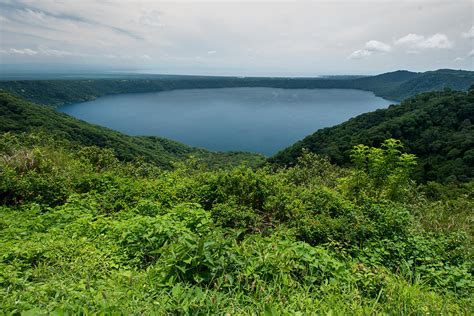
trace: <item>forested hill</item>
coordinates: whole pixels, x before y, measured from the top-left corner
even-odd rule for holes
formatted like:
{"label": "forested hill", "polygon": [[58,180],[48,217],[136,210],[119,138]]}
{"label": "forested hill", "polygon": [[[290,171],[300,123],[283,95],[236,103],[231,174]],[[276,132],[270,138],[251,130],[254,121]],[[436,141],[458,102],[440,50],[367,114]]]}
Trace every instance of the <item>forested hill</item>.
{"label": "forested hill", "polygon": [[0,81],[0,90],[10,92],[34,102],[54,106],[91,100],[104,95],[126,93],[155,92],[178,89],[244,87],[269,87],[293,89],[298,88],[325,88],[358,89],[372,91],[377,95],[392,100],[401,100],[419,93],[447,88],[458,90],[467,90],[474,82],[474,72],[458,70],[438,70],[421,73],[405,71],[397,71],[374,76],[359,78],[348,77],[306,78],[222,77],[190,76],[131,76],[122,78],[108,79],[48,80],[34,80]]}
{"label": "forested hill", "polygon": [[319,130],[288,148],[280,152],[269,160],[274,163],[288,165],[294,164],[304,148],[314,152],[327,155],[335,162],[339,164],[349,163],[349,153],[352,146],[359,144],[378,145],[388,138],[392,137],[401,140],[405,145],[408,152],[416,154],[419,158],[419,168],[417,176],[418,180],[433,180],[442,181],[457,180],[464,181],[474,178],[474,85],[468,92],[448,91],[426,93],[410,98],[398,105],[393,105],[388,108],[360,115],[348,121],[333,127]]}
{"label": "forested hill", "polygon": [[38,132],[43,133],[58,140],[67,142],[72,145],[87,146],[95,146],[113,149],[118,158],[124,161],[130,161],[140,157],[146,160],[157,164],[162,167],[167,168],[171,167],[172,162],[182,160],[192,155],[202,159],[211,166],[235,165],[245,161],[252,165],[261,163],[264,159],[262,155],[240,152],[214,152],[192,147],[160,137],[148,136],[130,136],[102,127],[87,123],[58,112],[51,108],[31,103],[8,93],[0,92],[0,134],[8,132],[16,134]]}
{"label": "forested hill", "polygon": [[454,90],[465,91],[472,85],[474,84],[474,72],[444,69],[445,70],[430,71],[423,73],[409,80],[404,81],[400,81],[400,84],[392,90],[387,92],[385,95],[388,99],[398,100],[402,100],[420,93],[432,91],[439,91],[445,88],[449,88]]}

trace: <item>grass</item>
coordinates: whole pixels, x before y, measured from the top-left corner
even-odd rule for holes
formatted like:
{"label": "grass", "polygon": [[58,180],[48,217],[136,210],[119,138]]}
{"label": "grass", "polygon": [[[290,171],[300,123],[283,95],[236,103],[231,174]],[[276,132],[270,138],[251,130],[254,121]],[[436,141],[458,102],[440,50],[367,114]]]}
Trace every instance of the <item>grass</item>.
{"label": "grass", "polygon": [[[468,315],[473,313],[472,242],[472,223],[460,223],[470,218],[474,204],[468,184],[456,188],[437,184],[417,185],[406,177],[411,164],[400,165],[401,161],[414,158],[397,152],[396,142],[390,141],[383,150],[368,148],[359,154],[365,155],[371,167],[376,159],[378,170],[367,171],[363,162],[356,168],[342,168],[332,165],[324,158],[307,152],[295,167],[275,170],[269,166],[256,169],[243,165],[234,168],[212,169],[195,159],[177,164],[170,171],[142,161],[121,162],[108,150],[86,147],[72,149],[43,138],[40,143],[24,142],[22,137],[3,134],[0,140],[0,309],[7,314],[163,314],[286,315],[325,314],[329,315],[442,314]],[[393,182],[400,186],[394,191]]]}

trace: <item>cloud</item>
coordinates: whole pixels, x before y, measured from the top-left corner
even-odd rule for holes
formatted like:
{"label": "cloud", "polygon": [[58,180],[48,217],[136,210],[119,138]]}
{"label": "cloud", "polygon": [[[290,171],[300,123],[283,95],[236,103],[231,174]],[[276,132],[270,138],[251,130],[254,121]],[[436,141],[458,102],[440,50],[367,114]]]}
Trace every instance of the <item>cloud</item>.
{"label": "cloud", "polygon": [[462,61],[465,59],[461,57],[456,57],[453,61],[457,62]]}
{"label": "cloud", "polygon": [[446,35],[444,34],[437,33],[429,37],[418,44],[419,48],[433,48],[448,49],[453,47],[454,43],[450,41]]}
{"label": "cloud", "polygon": [[143,40],[143,37],[140,36],[129,30],[102,22],[102,20],[96,20],[78,15],[60,11],[56,12],[53,12],[46,9],[42,9],[39,3],[37,5],[38,7],[27,5],[8,3],[0,3],[0,8],[1,8],[10,13],[9,18],[13,21],[20,23],[45,29],[53,30],[54,26],[53,25],[59,22],[68,23],[72,23],[77,26],[82,26],[86,25],[90,27],[100,27],[108,29],[118,34],[123,35],[138,40]]}
{"label": "cloud", "polygon": [[474,56],[474,49],[472,50],[468,53],[468,57],[473,58]]}
{"label": "cloud", "polygon": [[3,49],[0,52],[1,53],[11,55],[26,55],[30,56],[37,55],[38,53],[38,52],[29,48],[19,49],[13,48],[11,48],[7,50]]}
{"label": "cloud", "polygon": [[62,50],[50,49],[52,48],[45,48],[43,47],[36,50],[29,48],[25,48],[21,49],[15,48],[4,49],[0,50],[0,53],[10,55],[16,55],[33,56],[37,55],[57,57],[72,56],[86,56],[84,55]]}
{"label": "cloud", "polygon": [[390,45],[384,43],[376,40],[369,40],[365,45],[365,50],[372,52],[389,52],[391,49]]}
{"label": "cloud", "polygon": [[474,26],[472,26],[471,29],[466,32],[464,32],[462,33],[462,37],[467,38],[474,38]]}
{"label": "cloud", "polygon": [[[466,56],[471,50],[471,39],[460,37],[470,32],[472,24],[471,0],[447,1],[423,1],[423,10],[419,10],[419,1],[312,1],[280,2],[269,10],[267,4],[251,1],[224,1],[205,3],[201,1],[91,0],[72,1],[56,0],[0,0],[0,63],[42,62],[105,65],[119,68],[132,67],[175,73],[229,74],[244,75],[306,75],[351,73],[364,74],[386,71],[396,68],[406,68],[417,71],[449,66],[457,56],[466,58],[462,65],[473,69]],[[443,46],[441,41],[427,40],[436,33],[445,34],[456,44],[450,51],[417,46]],[[28,48],[37,54],[26,51],[10,53],[10,48],[21,50]],[[399,12],[404,12],[401,29]],[[435,63],[440,57],[445,66]],[[195,63],[195,56],[201,56],[201,60]],[[420,54],[409,56],[407,51]],[[142,58],[147,53],[152,59]],[[455,23],[446,23],[455,19]]]}
{"label": "cloud", "polygon": [[355,51],[349,55],[348,59],[362,59],[372,55],[374,53],[386,53],[391,51],[391,46],[387,44],[380,41],[375,40],[371,40],[367,42],[366,43],[363,49],[360,49]]}
{"label": "cloud", "polygon": [[371,51],[364,49],[360,50],[357,50],[352,53],[351,54],[348,58],[351,59],[361,59],[369,56],[373,53]]}
{"label": "cloud", "polygon": [[17,49],[11,48],[10,51],[10,53],[12,53],[24,55],[36,55],[38,52],[34,50],[28,48],[22,49]]}
{"label": "cloud", "polygon": [[454,47],[454,43],[448,39],[448,38],[445,34],[437,33],[428,37],[421,35],[411,33],[394,41],[395,45],[408,45],[414,48],[431,49],[449,49]]}
{"label": "cloud", "polygon": [[398,39],[395,41],[395,45],[410,44],[415,44],[419,43],[424,40],[424,36],[419,35],[417,34],[411,33],[407,35]]}

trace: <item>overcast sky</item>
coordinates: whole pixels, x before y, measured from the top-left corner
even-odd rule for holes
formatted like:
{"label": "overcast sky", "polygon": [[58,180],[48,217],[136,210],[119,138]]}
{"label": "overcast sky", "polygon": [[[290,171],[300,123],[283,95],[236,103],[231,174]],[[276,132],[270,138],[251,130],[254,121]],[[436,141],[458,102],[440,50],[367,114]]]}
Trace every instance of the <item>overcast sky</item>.
{"label": "overcast sky", "polygon": [[474,70],[474,0],[418,1],[353,0],[337,1],[218,1],[213,2],[187,1],[162,2],[158,1],[78,0],[66,0],[16,1],[0,0],[0,64],[22,63],[65,64],[86,65],[90,67],[106,66],[119,70],[133,69],[159,73],[237,75],[310,76],[328,74],[372,74],[401,69],[420,71],[448,68]]}

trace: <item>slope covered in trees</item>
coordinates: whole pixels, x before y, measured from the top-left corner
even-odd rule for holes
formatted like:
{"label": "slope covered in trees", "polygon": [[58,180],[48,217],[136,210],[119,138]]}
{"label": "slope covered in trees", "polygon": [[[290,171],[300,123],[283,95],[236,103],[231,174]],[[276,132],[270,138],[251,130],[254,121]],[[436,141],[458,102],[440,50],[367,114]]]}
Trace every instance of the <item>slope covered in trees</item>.
{"label": "slope covered in trees", "polygon": [[125,161],[129,161],[139,158],[155,163],[166,168],[171,168],[172,162],[184,159],[192,155],[205,160],[211,165],[219,166],[234,165],[246,161],[253,165],[263,162],[264,158],[260,155],[241,152],[226,152],[221,153],[190,147],[180,143],[163,138],[148,136],[130,136],[102,127],[87,123],[58,112],[51,108],[31,103],[4,92],[0,92],[0,133],[8,132],[13,133],[27,133],[41,131],[48,136],[53,136],[60,142],[67,142],[73,145],[106,147],[113,149],[118,158]]}
{"label": "slope covered in trees", "polygon": [[424,93],[408,99],[400,104],[391,106],[387,109],[383,109],[360,115],[348,121],[333,127],[322,129],[280,152],[269,160],[274,163],[288,165],[294,164],[304,148],[312,152],[327,155],[337,164],[345,164],[349,162],[349,152],[353,146],[359,144],[378,145],[384,140],[391,137],[399,139],[405,144],[407,151],[416,154],[419,158],[419,164],[416,177],[420,180],[452,181],[453,180],[466,181],[474,178],[474,86],[467,92],[453,91],[449,90],[438,92]]}
{"label": "slope covered in trees", "polygon": [[367,90],[373,92],[378,96],[393,100],[402,100],[417,93],[448,88],[459,90],[467,90],[474,82],[474,72],[457,70],[438,70],[424,73],[418,73],[406,71],[399,71],[361,78],[344,77],[337,79],[333,77],[321,78],[301,78],[223,77],[185,76],[124,76],[123,78],[105,79],[57,80],[36,80],[0,81],[0,89],[10,92],[34,102],[54,106],[91,100],[104,95],[125,93],[156,92],[168,90],[181,89],[219,88],[236,87],[269,87],[291,89],[334,88]]}
{"label": "slope covered in trees", "polygon": [[[363,115],[336,127],[320,131],[274,158],[274,162],[291,165],[285,169],[274,165],[258,166],[263,157],[244,153],[212,153],[156,137],[132,137],[74,119],[49,107],[33,104],[6,93],[0,93],[0,295],[0,310],[8,314],[269,314],[400,314],[473,314],[473,243],[472,210],[474,206],[472,167],[474,92],[468,93],[451,91],[422,94],[390,108]],[[454,176],[467,182],[447,185],[434,182],[419,184],[412,180],[413,173],[422,171],[429,177],[429,164],[437,168],[440,177]],[[302,148],[325,153],[344,166],[332,165],[327,157],[317,155]],[[400,73],[391,78],[396,82],[411,73]],[[408,146],[404,148],[393,136],[401,138]]]}
{"label": "slope covered in trees", "polygon": [[67,147],[43,135],[2,133],[0,138],[0,309],[7,314],[227,314],[235,315],[320,314],[352,315],[407,314],[471,314],[474,308],[472,298],[472,231],[473,183],[455,188],[432,183],[419,187],[409,178],[417,157],[401,153],[401,144],[391,138],[379,148],[357,146],[352,153],[354,167],[347,169],[331,165],[327,159],[306,153],[293,168],[277,170],[270,168],[253,169],[241,166],[225,170],[210,170],[193,160],[181,163],[173,170],[166,170],[138,161],[123,163],[116,159],[110,150],[93,147]]}

